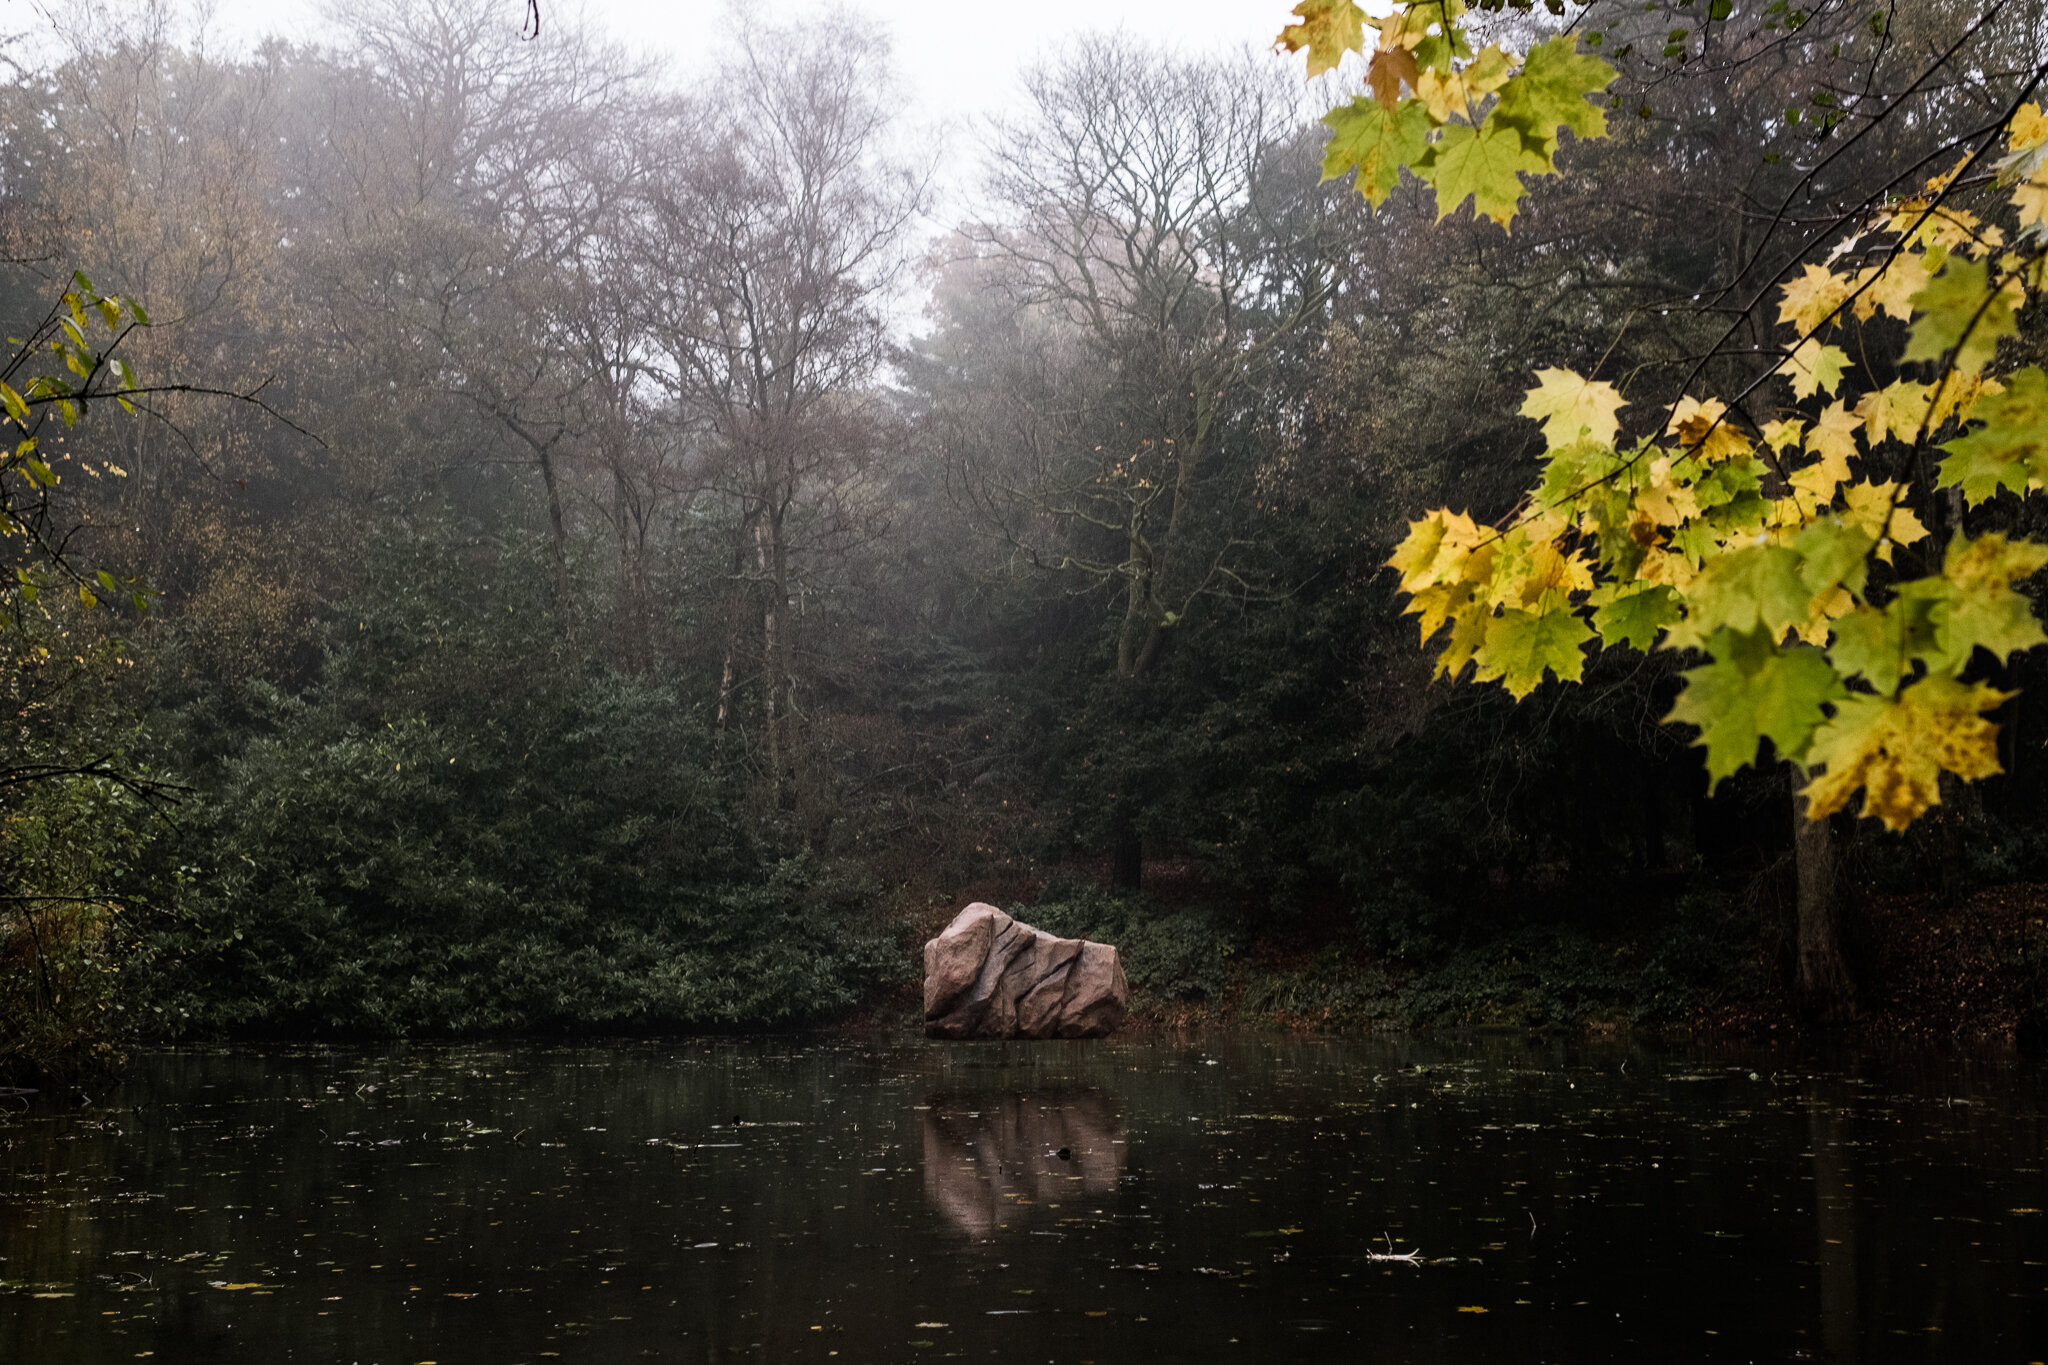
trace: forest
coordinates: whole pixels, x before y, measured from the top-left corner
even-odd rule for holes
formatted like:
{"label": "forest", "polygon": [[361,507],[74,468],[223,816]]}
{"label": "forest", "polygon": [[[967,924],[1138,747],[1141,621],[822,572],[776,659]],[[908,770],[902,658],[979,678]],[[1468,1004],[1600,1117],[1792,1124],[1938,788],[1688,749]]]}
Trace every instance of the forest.
{"label": "forest", "polygon": [[[794,1027],[908,1011],[920,943],[970,899],[1120,946],[1144,1015],[1334,1027],[1891,1029],[1896,972],[1953,951],[1934,1033],[2025,1041],[2048,1025],[2048,975],[2037,968],[2048,860],[2043,658],[2018,647],[1974,668],[1997,747],[1908,822],[1805,812],[1788,739],[1727,764],[1672,712],[1706,648],[1609,642],[1574,680],[1455,686],[1409,613],[1411,524],[1436,507],[1502,526],[1546,468],[1545,428],[1524,406],[1542,371],[1599,374],[1639,412],[1739,389],[1750,425],[1816,415],[1838,382],[1772,384],[1776,286],[1828,255],[1839,226],[1998,138],[2041,78],[2048,20],[2040,5],[1917,0],[1881,5],[1482,6],[1472,29],[1522,51],[1565,34],[1614,63],[1601,135],[1552,137],[1558,174],[1528,174],[1510,224],[1415,177],[1325,176],[1330,110],[1360,94],[1350,67],[1305,82],[1298,55],[1189,56],[1161,34],[1079,37],[1038,65],[1018,110],[941,153],[900,118],[885,30],[846,11],[733,24],[713,73],[687,82],[566,23],[526,39],[505,0],[362,0],[327,41],[217,56],[157,8],[66,11],[55,57],[14,62],[0,88],[0,307],[9,344],[8,579],[0,588],[8,737],[0,753],[0,1071],[81,1076],[166,1039],[431,1037]],[[1885,572],[1927,571],[1957,539],[2039,531],[2027,485],[1946,487],[1934,446],[1869,420],[1870,455],[1926,524]],[[1857,389],[1938,377],[1898,310],[1840,318]],[[2035,270],[1979,365],[2007,377],[2048,355]]]}

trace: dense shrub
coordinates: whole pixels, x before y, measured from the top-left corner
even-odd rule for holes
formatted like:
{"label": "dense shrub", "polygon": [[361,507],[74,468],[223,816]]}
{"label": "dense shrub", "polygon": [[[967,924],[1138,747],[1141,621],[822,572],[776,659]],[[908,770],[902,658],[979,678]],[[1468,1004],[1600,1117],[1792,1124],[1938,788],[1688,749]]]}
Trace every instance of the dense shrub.
{"label": "dense shrub", "polygon": [[207,860],[195,909],[156,941],[147,986],[171,1029],[388,1034],[775,1022],[845,1008],[885,969],[887,945],[853,877],[829,875],[801,851],[777,847],[742,810],[738,785],[719,773],[711,728],[688,700],[655,678],[624,675],[576,648],[549,603],[548,568],[473,534],[466,542],[439,526],[430,534],[387,537],[373,553],[365,586],[334,609],[319,682],[299,697],[261,688],[251,701],[261,732],[220,763],[185,832]]}

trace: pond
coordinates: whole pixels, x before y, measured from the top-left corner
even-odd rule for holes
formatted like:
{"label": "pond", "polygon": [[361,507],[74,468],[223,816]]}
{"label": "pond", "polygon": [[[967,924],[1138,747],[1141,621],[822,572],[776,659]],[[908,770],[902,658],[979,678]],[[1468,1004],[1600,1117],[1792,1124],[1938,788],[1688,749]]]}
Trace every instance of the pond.
{"label": "pond", "polygon": [[599,1045],[184,1051],[143,1056],[120,1087],[82,1107],[54,1095],[12,1100],[0,1130],[0,1358],[10,1362],[353,1362],[357,1365],[512,1365],[516,1362],[1133,1362],[2039,1361],[2048,1358],[2048,1085],[2030,1064],[2001,1059],[1707,1051],[1504,1037],[1316,1042],[1254,1036],[1167,1043],[938,1044],[773,1038]]}

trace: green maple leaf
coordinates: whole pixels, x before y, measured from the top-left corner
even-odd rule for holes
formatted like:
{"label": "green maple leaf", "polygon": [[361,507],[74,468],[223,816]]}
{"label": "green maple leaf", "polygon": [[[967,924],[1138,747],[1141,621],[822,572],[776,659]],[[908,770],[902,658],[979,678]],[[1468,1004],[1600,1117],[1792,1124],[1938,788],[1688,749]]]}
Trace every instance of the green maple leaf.
{"label": "green maple leaf", "polygon": [[1686,685],[1666,719],[1693,725],[1702,731],[1697,743],[1707,749],[1707,771],[1714,785],[1755,759],[1761,739],[1769,738],[1780,756],[1799,761],[1817,728],[1827,719],[1823,706],[1848,695],[1839,676],[1820,650],[1807,646],[1778,647],[1769,628],[1745,632],[1717,630],[1707,643],[1713,662],[1684,673]]}
{"label": "green maple leaf", "polygon": [[1790,358],[1791,368],[1788,375],[1795,398],[1802,399],[1811,397],[1818,391],[1833,396],[1840,386],[1846,370],[1853,368],[1848,354],[1839,347],[1820,343],[1817,339],[1809,338],[1794,349]]}
{"label": "green maple leaf", "polygon": [[1669,586],[1657,585],[1644,590],[1613,598],[1599,605],[1593,613],[1592,621],[1604,644],[1610,646],[1625,643],[1640,651],[1648,652],[1658,633],[1678,619],[1680,613],[1675,592]]}
{"label": "green maple leaf", "polygon": [[1323,179],[1333,179],[1356,169],[1356,189],[1377,209],[1396,186],[1402,166],[1413,166],[1428,148],[1426,138],[1433,124],[1421,101],[1410,96],[1390,112],[1374,98],[1362,96],[1325,114],[1322,121],[1334,131],[1325,149]]}
{"label": "green maple leaf", "polygon": [[1801,557],[1800,573],[1803,584],[1811,594],[1818,595],[1838,586],[1859,597],[1867,581],[1868,559],[1877,542],[1864,530],[1832,517],[1804,528],[1792,539],[1791,546]]}
{"label": "green maple leaf", "polygon": [[1762,627],[1778,638],[1790,627],[1807,621],[1812,594],[1802,576],[1802,555],[1789,547],[1757,544],[1709,556],[1698,578],[1688,589],[1688,618],[1681,630],[1673,630],[1673,644],[1697,645],[1723,627],[1742,634]]}
{"label": "green maple leaf", "polygon": [[2003,377],[2004,391],[1979,398],[1970,415],[1984,425],[1942,446],[1951,454],[1942,463],[1936,487],[1961,486],[1967,504],[1974,506],[1995,496],[2000,488],[2007,488],[2024,497],[2031,474],[2048,474],[2048,377],[2037,367],[2030,366]]}
{"label": "green maple leaf", "polygon": [[1901,681],[1913,673],[1915,662],[1936,650],[1936,632],[1933,617],[1935,603],[1925,596],[1899,596],[1882,610],[1862,605],[1834,622],[1827,654],[1843,677],[1862,677],[1881,695],[1889,696],[1897,690]]}
{"label": "green maple leaf", "polygon": [[1998,339],[2016,332],[2014,313],[2023,296],[2013,281],[2002,281],[1994,295],[1986,263],[1952,256],[1943,271],[1911,297],[1912,306],[1921,314],[1914,323],[1902,359],[1939,361],[1953,349],[1955,369],[1964,374],[1976,374],[1993,357]]}
{"label": "green maple leaf", "polygon": [[1363,11],[1351,0],[1304,0],[1291,11],[1303,21],[1284,28],[1277,41],[1291,52],[1308,49],[1307,74],[1311,79],[1338,66],[1345,51],[1362,51],[1365,17]]}
{"label": "green maple leaf", "polygon": [[1485,642],[1475,653],[1475,682],[1499,680],[1517,701],[1541,684],[1546,668],[1563,681],[1580,681],[1584,662],[1583,646],[1596,637],[1582,619],[1568,609],[1539,614],[1510,608],[1488,623]]}
{"label": "green maple leaf", "polygon": [[1548,171],[1548,159],[1529,150],[1514,129],[1494,125],[1490,120],[1478,127],[1455,123],[1444,127],[1440,139],[1415,161],[1413,170],[1436,188],[1440,221],[1472,198],[1476,215],[1488,217],[1507,228],[1516,212],[1524,189],[1518,173]]}
{"label": "green maple leaf", "polygon": [[1922,581],[1940,585],[1940,606],[1934,616],[1941,656],[1928,658],[1930,670],[1962,670],[1976,649],[1982,647],[2004,664],[2011,654],[2048,641],[2027,597],[2011,586],[2048,563],[2048,547],[1991,533],[1972,541],[1958,535],[1947,547],[1941,579]]}
{"label": "green maple leaf", "polygon": [[1616,71],[1602,60],[1578,53],[1576,37],[1565,35],[1531,48],[1520,72],[1503,85],[1486,123],[1515,130],[1528,150],[1543,158],[1544,170],[1551,167],[1560,128],[1568,128],[1580,139],[1606,136],[1605,112],[1586,98],[1602,90],[1616,78]]}

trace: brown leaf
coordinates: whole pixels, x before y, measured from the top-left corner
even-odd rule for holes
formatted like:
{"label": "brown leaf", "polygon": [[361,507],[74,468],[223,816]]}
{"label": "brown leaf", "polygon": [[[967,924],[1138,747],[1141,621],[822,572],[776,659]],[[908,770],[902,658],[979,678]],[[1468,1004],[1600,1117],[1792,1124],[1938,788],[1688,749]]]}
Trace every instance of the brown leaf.
{"label": "brown leaf", "polygon": [[1419,74],[1416,61],[1411,51],[1405,48],[1375,50],[1368,74],[1368,81],[1374,96],[1390,113],[1397,107],[1403,82],[1413,87]]}

